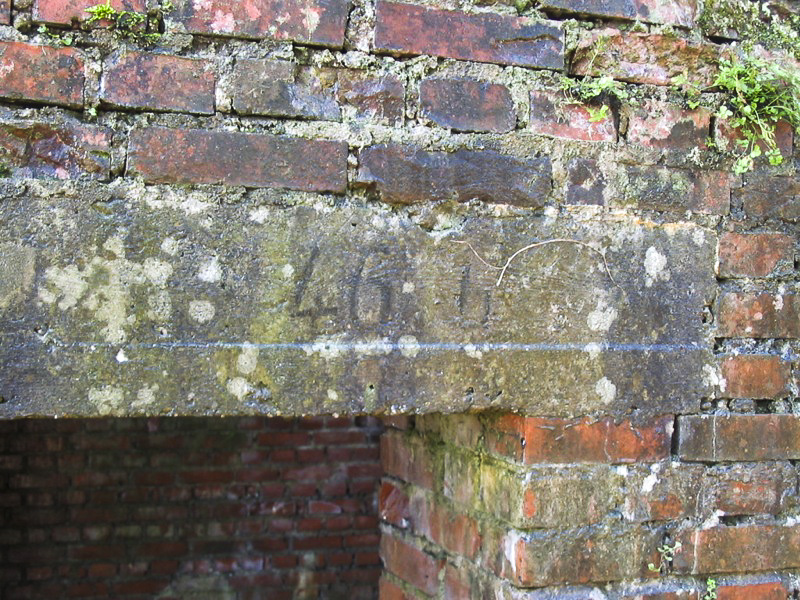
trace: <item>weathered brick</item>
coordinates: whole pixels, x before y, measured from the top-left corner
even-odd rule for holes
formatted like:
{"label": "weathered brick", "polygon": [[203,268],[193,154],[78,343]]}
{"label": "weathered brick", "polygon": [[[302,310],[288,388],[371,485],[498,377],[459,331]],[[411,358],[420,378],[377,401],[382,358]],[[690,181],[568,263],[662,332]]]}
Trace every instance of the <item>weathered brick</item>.
{"label": "weathered brick", "polygon": [[588,108],[582,104],[568,102],[562,94],[541,90],[530,91],[530,110],[529,127],[532,132],[553,137],[586,141],[593,141],[612,142],[616,141],[617,135],[613,117],[610,115],[598,122],[592,122]]}
{"label": "weathered brick", "polygon": [[744,525],[733,527],[716,527],[702,530],[686,531],[680,535],[681,547],[676,553],[672,565],[674,570],[679,573],[712,573],[727,572],[740,573],[800,568],[800,526],[754,525]]}
{"label": "weathered brick", "polygon": [[480,485],[481,477],[480,472],[481,464],[473,453],[450,451],[443,454],[443,468],[442,491],[446,497],[463,506],[477,506],[480,495]]}
{"label": "weathered brick", "polygon": [[[250,38],[266,38],[333,47],[342,47],[344,40],[344,32],[350,5],[350,0],[247,0],[239,2],[229,2],[225,0],[205,0],[201,2],[186,2],[179,4],[168,14],[168,25],[193,33]],[[276,19],[276,15],[281,15],[281,19]]]}
{"label": "weathered brick", "polygon": [[439,573],[444,565],[444,561],[434,558],[428,554],[388,533],[384,533],[381,538],[380,545],[380,555],[388,572],[409,583],[421,591],[429,595],[434,595],[438,589],[439,584],[438,579]]}
{"label": "weathered brick", "polygon": [[705,148],[710,126],[711,113],[708,109],[700,108],[690,111],[671,103],[652,100],[646,100],[630,112],[627,136],[627,142],[653,148],[680,151],[685,151],[696,147]]}
{"label": "weathered brick", "polygon": [[446,565],[444,584],[444,598],[447,600],[471,600],[473,597],[473,585],[465,568],[455,568],[449,564]]}
{"label": "weathered brick", "polygon": [[571,68],[573,74],[594,76],[609,75],[616,79],[638,83],[648,83],[658,85],[671,85],[671,78],[686,72],[690,80],[699,85],[711,85],[720,55],[720,49],[712,44],[690,41],[670,35],[626,32],[611,28],[606,28],[583,33],[577,46]]}
{"label": "weathered brick", "polygon": [[109,176],[111,144],[112,133],[109,129],[75,122],[67,122],[59,124],[18,122],[12,123],[0,123],[0,158],[6,166],[11,167],[13,175],[23,177],[52,177],[61,179],[87,177],[98,179],[105,179]]}
{"label": "weathered brick", "polygon": [[784,414],[778,415],[680,416],[678,423],[678,453],[682,460],[707,462],[789,460],[800,458],[800,417],[793,415]]}
{"label": "weathered brick", "polygon": [[783,582],[768,582],[764,583],[738,584],[731,585],[727,584],[719,585],[716,590],[717,594],[717,600],[786,600],[790,593],[788,588]]}
{"label": "weathered brick", "polygon": [[[33,17],[36,22],[40,22],[56,24],[69,24],[73,21],[84,21],[92,16],[85,9],[97,5],[98,2],[91,0],[35,0],[33,7]],[[146,12],[147,8],[146,0],[111,0],[110,4],[115,10],[122,11]]]}
{"label": "weathered brick", "polygon": [[481,464],[480,492],[480,509],[521,528],[570,528],[599,522],[621,504],[624,477],[613,468],[603,466],[598,468],[576,467],[531,469],[522,474],[501,468],[491,463]]}
{"label": "weathered brick", "polygon": [[73,48],[34,45],[21,42],[0,42],[0,98],[51,104],[76,108],[83,106],[84,72],[84,60],[81,52]]}
{"label": "weathered brick", "polygon": [[666,521],[695,516],[698,512],[705,469],[700,465],[665,463],[654,463],[649,467],[633,467],[626,475],[625,497],[622,512],[626,520],[634,522]]}
{"label": "weathered brick", "polygon": [[728,232],[721,236],[719,242],[719,276],[724,277],[762,277],[790,275],[794,269],[794,253],[795,237],[790,235],[775,233],[742,234]]}
{"label": "weathered brick", "polygon": [[597,160],[579,157],[572,157],[567,164],[567,170],[565,200],[566,204],[587,205],[604,205],[604,191],[606,187],[606,179]]}
{"label": "weathered brick", "polygon": [[300,117],[327,120],[339,120],[341,113],[334,94],[335,70],[321,71],[312,67],[301,67],[288,61],[268,60],[240,59],[235,64],[233,86],[233,108],[237,113],[287,117]]}
{"label": "weathered brick", "polygon": [[496,419],[487,432],[486,439],[487,447],[493,453],[529,464],[538,463],[569,463],[576,462],[609,463],[652,462],[669,457],[673,424],[672,416],[658,417],[645,422],[635,424],[628,419],[617,422],[610,418],[596,419],[572,419],[534,417],[522,417],[515,415],[506,415]]}
{"label": "weathered brick", "polygon": [[759,399],[778,398],[786,393],[790,377],[790,365],[778,356],[774,355],[738,355],[725,357],[721,365],[721,373],[726,383],[725,389],[720,391],[720,396],[726,398],[752,398]]}
{"label": "weathered brick", "polygon": [[416,428],[422,435],[434,435],[439,437],[446,443],[469,449],[476,449],[480,441],[483,431],[482,425],[477,415],[473,414],[446,414],[430,413],[416,417]]}
{"label": "weathered brick", "polygon": [[757,463],[725,465],[714,466],[706,472],[701,496],[705,514],[712,514],[716,511],[721,511],[727,515],[777,514],[783,510],[787,499],[795,495],[795,473],[789,463],[768,463]]}
{"label": "weathered brick", "polygon": [[434,465],[433,458],[421,440],[415,436],[410,436],[394,430],[388,430],[381,436],[381,461],[386,474],[397,477],[404,481],[432,489],[434,484]]}
{"label": "weathered brick", "polygon": [[133,130],[129,144],[128,171],[143,176],[146,181],[157,183],[210,183],[256,187],[278,187],[307,191],[343,192],[346,186],[347,145],[341,142],[310,140],[273,135],[203,130],[182,130],[153,127]]}
{"label": "weathered brick", "polygon": [[743,186],[734,192],[734,196],[742,203],[745,213],[750,217],[773,217],[791,221],[800,220],[800,178],[792,176],[771,176],[760,173],[752,173],[745,176]]}
{"label": "weathered brick", "polygon": [[427,493],[417,493],[412,497],[410,507],[412,528],[415,534],[425,537],[434,543],[450,552],[470,559],[474,559],[481,546],[481,539],[477,522],[468,516],[450,510],[434,500]]}
{"label": "weathered brick", "polygon": [[664,167],[627,165],[620,173],[622,198],[620,203],[645,208],[683,212],[687,210],[700,213],[722,215],[730,212],[730,192],[732,176],[728,171],[693,171]]}
{"label": "weathered brick", "polygon": [[384,573],[379,582],[379,597],[383,600],[413,600],[413,598],[405,593],[402,588],[387,579],[386,575]]}
{"label": "weathered brick", "polygon": [[[725,119],[717,119],[715,123],[714,134],[714,138],[715,142],[720,149],[724,151],[734,151],[740,146],[736,143],[744,139],[743,135],[740,129],[732,127],[729,121]],[[779,121],[774,128],[775,140],[778,148],[783,158],[788,159],[792,156],[793,146],[793,129],[789,123],[785,121]],[[763,141],[759,140],[758,145],[766,153],[767,147]],[[763,156],[757,160],[763,163],[767,162],[767,157]]]}
{"label": "weathered brick", "polygon": [[489,550],[490,568],[516,585],[534,587],[595,582],[604,582],[638,578],[647,575],[647,565],[660,542],[658,531],[614,529],[610,531],[597,531],[590,528],[582,528],[564,531],[546,531],[524,534],[514,531],[504,534],[499,541],[499,557]]}
{"label": "weathered brick", "polygon": [[467,131],[504,133],[513,129],[516,124],[516,116],[513,102],[509,89],[504,85],[468,79],[427,78],[420,83],[420,103],[423,115],[439,125],[459,131]]}
{"label": "weathered brick", "polygon": [[573,0],[542,0],[538,5],[544,10],[552,10],[567,14],[573,14],[660,23],[688,27],[693,26],[697,8],[696,0],[582,0],[578,3]]}
{"label": "weathered brick", "polygon": [[724,293],[720,298],[717,314],[718,327],[716,336],[722,337],[773,338],[800,338],[800,296],[793,294],[784,294],[774,295],[766,293],[732,293]]}
{"label": "weathered brick", "polygon": [[564,64],[564,54],[563,31],[558,23],[538,20],[526,17],[513,17],[491,13],[471,14],[380,0],[377,4],[376,17],[375,50],[401,54],[426,54],[456,59],[530,67],[561,69]]}
{"label": "weathered brick", "polygon": [[359,170],[357,180],[362,183],[374,184],[383,201],[395,204],[414,204],[452,198],[460,202],[479,200],[486,202],[531,207],[543,206],[550,192],[551,182],[551,163],[548,157],[521,159],[491,151],[471,151],[462,149],[451,153],[425,151],[397,145],[379,145],[366,148],[359,153]]}
{"label": "weathered brick", "polygon": [[398,77],[391,75],[374,76],[368,72],[351,69],[343,69],[338,72],[336,91],[336,96],[344,111],[352,110],[353,116],[357,119],[366,119],[392,125],[402,124],[405,110],[405,85]]}
{"label": "weathered brick", "polygon": [[138,52],[126,52],[112,57],[106,61],[101,82],[100,98],[103,102],[113,106],[129,108],[141,108],[159,111],[174,111],[201,114],[214,114],[214,107],[216,78],[212,61]]}

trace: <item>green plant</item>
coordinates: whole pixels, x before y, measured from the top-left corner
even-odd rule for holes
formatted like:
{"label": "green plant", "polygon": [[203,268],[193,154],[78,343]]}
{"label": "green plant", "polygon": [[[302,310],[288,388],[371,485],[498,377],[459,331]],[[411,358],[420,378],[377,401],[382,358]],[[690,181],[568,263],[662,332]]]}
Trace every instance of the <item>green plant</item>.
{"label": "green plant", "polygon": [[6,178],[11,177],[12,173],[11,168],[7,165],[4,163],[0,162],[0,178]]}
{"label": "green plant", "polygon": [[72,34],[61,34],[52,32],[44,25],[40,25],[37,30],[37,32],[50,40],[50,41],[55,42],[64,46],[70,46],[74,43],[74,38]]}
{"label": "green plant", "polygon": [[671,546],[666,542],[657,548],[660,556],[659,564],[649,563],[648,568],[650,571],[655,572],[666,573],[670,565],[674,558],[676,552],[680,549],[682,545],[680,541],[677,541]]}
{"label": "green plant", "polygon": [[753,169],[755,159],[764,154],[772,165],[780,165],[783,160],[775,136],[775,127],[779,121],[784,120],[797,130],[800,126],[800,70],[786,62],[768,61],[746,54],[744,58],[721,59],[718,74],[710,87],[704,88],[691,84],[685,74],[673,79],[673,83],[686,92],[689,108],[696,108],[699,104],[701,92],[716,89],[724,94],[724,101],[714,115],[719,119],[727,121],[741,133],[742,139],[737,141],[737,156],[733,166],[734,173],[741,174]]}
{"label": "green plant", "polygon": [[708,578],[706,581],[706,591],[701,600],[717,600],[717,594],[716,590],[717,586],[716,581],[712,578]]}
{"label": "green plant", "polygon": [[[585,77],[581,79],[574,79],[564,76],[560,77],[560,85],[569,102],[590,103],[611,99],[619,101],[627,100],[629,96],[623,84],[607,74],[600,77]],[[590,116],[589,121],[594,123],[602,121],[610,116],[610,108],[606,103],[596,107],[588,103],[587,108]],[[601,37],[596,41],[586,68],[587,73],[591,70],[591,66],[599,54],[606,50],[609,41],[608,37]]]}
{"label": "green plant", "polygon": [[172,2],[166,2],[159,8],[146,13],[126,10],[120,11],[111,6],[109,0],[104,3],[88,7],[84,10],[91,15],[85,23],[90,26],[97,23],[106,24],[107,28],[122,38],[145,45],[153,44],[162,36],[160,29],[164,14],[172,10]]}

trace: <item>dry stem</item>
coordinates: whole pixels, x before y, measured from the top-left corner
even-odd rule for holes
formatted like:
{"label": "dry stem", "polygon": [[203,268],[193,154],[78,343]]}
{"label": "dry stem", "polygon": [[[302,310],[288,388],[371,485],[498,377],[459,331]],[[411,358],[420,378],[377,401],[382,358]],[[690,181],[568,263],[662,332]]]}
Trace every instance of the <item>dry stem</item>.
{"label": "dry stem", "polygon": [[542,246],[555,243],[566,243],[575,244],[586,248],[599,255],[603,261],[606,273],[613,284],[622,289],[613,278],[604,253],[588,244],[577,240],[562,238],[555,238],[532,243],[517,250],[508,258],[503,266],[492,265],[482,258],[469,241],[457,240],[452,240],[456,243],[467,245],[479,261],[488,268],[501,271],[495,286],[499,287],[508,268],[513,260],[520,254],[529,250]]}

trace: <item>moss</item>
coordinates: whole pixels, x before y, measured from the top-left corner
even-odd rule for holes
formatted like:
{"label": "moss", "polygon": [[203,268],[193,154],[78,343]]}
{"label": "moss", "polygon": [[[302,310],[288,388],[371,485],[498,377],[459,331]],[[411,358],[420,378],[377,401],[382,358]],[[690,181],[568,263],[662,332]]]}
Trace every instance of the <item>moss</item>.
{"label": "moss", "polygon": [[746,50],[755,43],[769,48],[786,50],[800,60],[800,15],[794,14],[770,3],[752,2],[748,0],[707,0],[704,9],[697,22],[705,36],[740,38]]}

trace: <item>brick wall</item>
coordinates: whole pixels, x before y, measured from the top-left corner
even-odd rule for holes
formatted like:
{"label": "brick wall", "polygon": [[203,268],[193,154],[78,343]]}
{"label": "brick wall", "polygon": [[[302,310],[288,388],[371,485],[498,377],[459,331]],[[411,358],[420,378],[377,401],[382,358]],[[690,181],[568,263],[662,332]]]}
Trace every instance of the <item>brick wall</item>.
{"label": "brick wall", "polygon": [[[162,22],[165,35],[150,48],[72,24],[90,3],[82,0],[0,0],[0,179],[2,221],[20,239],[3,239],[1,248],[27,265],[28,255],[16,245],[21,239],[42,253],[49,227],[74,228],[95,246],[70,246],[71,260],[52,277],[57,282],[86,264],[120,259],[107,231],[116,226],[142,262],[179,254],[184,236],[213,248],[212,221],[229,218],[250,227],[297,207],[333,220],[351,208],[373,239],[407,228],[440,242],[475,215],[501,238],[522,221],[529,232],[556,219],[573,232],[587,222],[630,228],[631,238],[596,242],[621,248],[645,228],[671,237],[687,225],[717,245],[716,294],[685,326],[710,361],[703,395],[655,401],[644,392],[621,414],[604,405],[617,388],[605,377],[572,405],[569,368],[542,373],[559,398],[547,398],[548,409],[510,394],[481,398],[467,385],[457,406],[493,405],[494,411],[452,414],[452,399],[408,392],[400,402],[373,387],[398,356],[425,355],[415,337],[410,340],[386,323],[391,291],[382,262],[366,263],[351,277],[368,288],[360,303],[352,300],[343,334],[332,317],[341,282],[323,281],[317,295],[303,299],[314,265],[279,273],[297,283],[256,304],[290,305],[321,373],[274,377],[233,354],[210,368],[211,353],[200,355],[203,374],[225,381],[203,402],[191,395],[177,410],[205,414],[275,413],[269,383],[302,398],[292,410],[331,412],[335,401],[355,414],[375,412],[378,399],[388,412],[428,415],[390,417],[382,445],[380,565],[373,514],[375,427],[368,421],[317,419],[312,421],[127,419],[4,422],[1,490],[2,597],[188,595],[193,585],[224,594],[273,598],[300,589],[312,596],[371,596],[378,573],[383,598],[703,599],[712,577],[719,584],[717,599],[777,599],[798,596],[800,575],[798,352],[800,352],[800,153],[785,123],[775,130],[785,162],[773,168],[763,158],[744,177],[732,173],[733,156],[715,152],[738,138],[708,107],[693,108],[668,85],[682,73],[699,86],[712,82],[719,59],[739,50],[736,32],[703,30],[699,25],[703,3],[692,0],[540,0],[518,10],[510,2],[178,1]],[[0,308],[35,305],[39,313],[3,313],[3,326],[14,330],[11,363],[21,371],[0,373],[0,415],[36,412],[41,405],[6,388],[47,394],[41,412],[157,415],[188,396],[148,386],[141,399],[114,362],[123,340],[157,347],[176,331],[184,332],[182,351],[222,341],[220,345],[270,341],[283,322],[271,318],[244,322],[238,311],[201,329],[236,299],[222,291],[278,265],[248,262],[247,240],[230,252],[224,268],[197,278],[197,269],[153,275],[156,299],[129,322],[74,285],[58,298],[44,284],[44,266],[27,278],[19,275],[19,291],[0,286]],[[626,86],[630,101],[608,100],[610,117],[594,123],[587,105],[565,101],[557,78],[609,75]],[[503,358],[490,358],[468,339],[432,339],[457,348],[432,368],[434,379],[455,364],[488,388],[503,390]],[[416,306],[453,305],[455,320],[494,334],[487,297],[464,310],[469,270]],[[310,344],[333,331],[347,339],[356,320],[368,354],[347,364],[324,360]],[[535,342],[563,342],[562,329],[576,329],[551,297],[516,309],[543,314],[551,330]],[[628,375],[627,387],[647,390],[642,381],[671,381],[682,374],[644,362]],[[672,277],[657,251],[640,266],[640,289],[652,288]],[[544,276],[524,267],[508,275],[518,286],[496,290],[498,304]],[[196,299],[177,309],[162,292],[195,288],[217,302]],[[170,237],[145,250],[152,223],[172,227]],[[307,388],[345,380],[342,390],[308,398]],[[585,327],[596,333],[609,313],[623,305],[598,305],[600,315]],[[490,244],[494,261],[515,251],[503,243]],[[579,260],[599,274],[603,269],[591,252]],[[80,227],[104,219],[103,235]],[[80,399],[60,402],[62,391],[80,390]],[[610,370],[617,356],[596,349]],[[115,6],[142,9],[138,0],[114,2]],[[333,234],[348,239],[349,218]],[[494,289],[494,272],[480,276]],[[450,393],[460,382],[441,382]]]}
{"label": "brick wall", "polygon": [[1,421],[0,425],[0,597],[7,600],[42,598],[190,598],[194,594],[229,599],[374,598],[380,569],[376,507],[380,465],[378,461],[380,423],[372,418],[321,417],[304,419],[216,418],[85,419]]}

